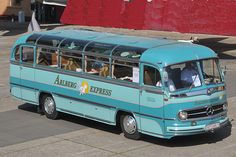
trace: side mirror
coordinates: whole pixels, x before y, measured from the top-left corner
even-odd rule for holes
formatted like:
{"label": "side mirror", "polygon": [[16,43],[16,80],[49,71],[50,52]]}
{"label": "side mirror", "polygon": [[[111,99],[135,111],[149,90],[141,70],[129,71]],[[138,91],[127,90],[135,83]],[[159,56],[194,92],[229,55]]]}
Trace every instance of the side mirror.
{"label": "side mirror", "polygon": [[165,70],[163,73],[163,76],[164,82],[168,82],[168,74]]}
{"label": "side mirror", "polygon": [[227,67],[225,66],[223,67],[221,67],[222,72],[223,76],[225,76],[227,71]]}

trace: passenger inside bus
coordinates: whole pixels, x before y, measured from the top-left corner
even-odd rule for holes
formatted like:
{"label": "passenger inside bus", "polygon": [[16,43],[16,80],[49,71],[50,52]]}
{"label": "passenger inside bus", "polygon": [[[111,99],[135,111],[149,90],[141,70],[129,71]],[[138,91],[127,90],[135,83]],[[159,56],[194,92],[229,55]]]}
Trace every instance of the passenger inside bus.
{"label": "passenger inside bus", "polygon": [[109,65],[105,64],[104,65],[102,68],[100,68],[99,76],[105,77],[109,76]]}
{"label": "passenger inside bus", "polygon": [[58,52],[55,50],[53,50],[45,48],[38,48],[37,51],[37,64],[42,65],[44,65],[52,67],[58,67]]}
{"label": "passenger inside bus", "polygon": [[76,59],[70,58],[66,61],[68,62],[64,65],[64,69],[67,70],[75,71],[80,72],[82,71],[81,67],[79,65],[75,60]]}
{"label": "passenger inside bus", "polygon": [[40,53],[37,58],[37,64],[44,65],[50,65],[50,63],[48,59],[47,54]]}
{"label": "passenger inside bus", "polygon": [[156,85],[161,86],[161,77],[159,71],[158,72],[155,68],[147,66],[144,66],[144,83],[145,85],[158,86]]}
{"label": "passenger inside bus", "polygon": [[201,85],[199,75],[195,67],[197,67],[196,62],[195,64],[192,62],[187,62],[185,65],[185,66],[181,72],[181,81],[183,86],[186,87],[194,86],[196,87]]}
{"label": "passenger inside bus", "polygon": [[118,79],[124,80],[126,81],[133,82],[133,68],[129,66],[127,66],[127,63],[123,61],[115,61],[115,64],[112,66],[114,67],[113,72],[113,78]]}
{"label": "passenger inside bus", "polygon": [[[162,87],[163,85],[161,79],[161,77],[159,71],[154,68],[146,66],[144,68],[144,84],[153,86]],[[171,78],[168,78],[167,84],[167,88],[168,87],[170,91],[175,91],[176,89],[175,85]],[[168,75],[170,72],[170,69],[168,69],[168,73],[169,71]]]}
{"label": "passenger inside bus", "polygon": [[106,59],[105,58],[97,57],[90,56],[86,56],[87,60],[86,61],[86,72],[90,74],[97,75],[104,77],[110,76],[109,75],[109,66],[106,62]]}

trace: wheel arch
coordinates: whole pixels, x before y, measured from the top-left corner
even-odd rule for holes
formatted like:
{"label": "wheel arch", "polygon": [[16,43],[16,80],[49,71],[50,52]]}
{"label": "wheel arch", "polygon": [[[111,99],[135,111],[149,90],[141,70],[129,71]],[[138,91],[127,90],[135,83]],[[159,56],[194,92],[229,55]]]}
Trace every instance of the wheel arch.
{"label": "wheel arch", "polygon": [[42,109],[42,98],[44,95],[48,95],[52,96],[54,100],[55,100],[52,93],[45,91],[40,91],[38,95],[38,100],[39,108]]}
{"label": "wheel arch", "polygon": [[137,122],[137,119],[133,112],[128,111],[119,109],[116,111],[115,118],[116,126],[120,126],[120,117],[123,115],[132,115],[136,120]]}

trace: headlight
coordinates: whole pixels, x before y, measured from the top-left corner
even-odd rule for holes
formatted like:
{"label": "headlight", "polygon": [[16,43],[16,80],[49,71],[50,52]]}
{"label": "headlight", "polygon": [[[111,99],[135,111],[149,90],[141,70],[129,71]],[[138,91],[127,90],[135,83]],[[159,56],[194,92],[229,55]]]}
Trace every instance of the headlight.
{"label": "headlight", "polygon": [[180,111],[178,115],[179,119],[182,120],[186,120],[188,117],[188,113],[185,111]]}

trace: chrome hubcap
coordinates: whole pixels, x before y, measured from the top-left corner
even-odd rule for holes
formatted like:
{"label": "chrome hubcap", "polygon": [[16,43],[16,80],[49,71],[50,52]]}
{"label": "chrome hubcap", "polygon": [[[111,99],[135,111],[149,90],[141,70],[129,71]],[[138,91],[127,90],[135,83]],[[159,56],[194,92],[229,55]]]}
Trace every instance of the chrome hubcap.
{"label": "chrome hubcap", "polygon": [[124,118],[123,123],[124,129],[127,133],[132,134],[134,134],[136,130],[136,122],[134,118],[132,116],[126,115]]}
{"label": "chrome hubcap", "polygon": [[44,102],[44,107],[45,111],[49,114],[52,114],[54,111],[54,101],[51,97],[47,97]]}

